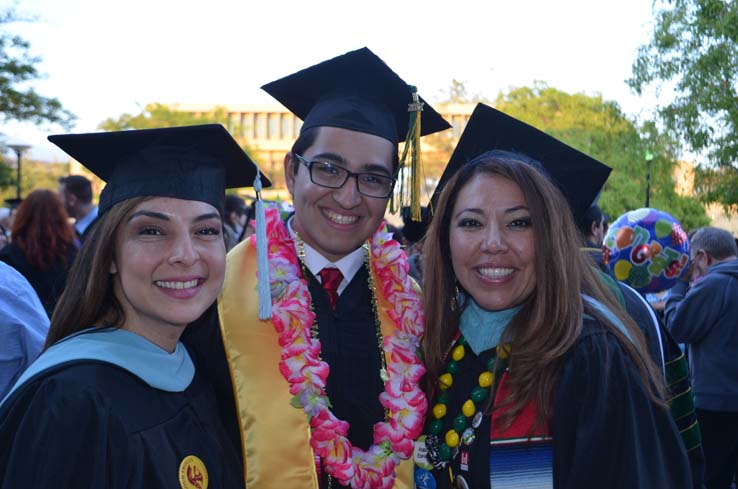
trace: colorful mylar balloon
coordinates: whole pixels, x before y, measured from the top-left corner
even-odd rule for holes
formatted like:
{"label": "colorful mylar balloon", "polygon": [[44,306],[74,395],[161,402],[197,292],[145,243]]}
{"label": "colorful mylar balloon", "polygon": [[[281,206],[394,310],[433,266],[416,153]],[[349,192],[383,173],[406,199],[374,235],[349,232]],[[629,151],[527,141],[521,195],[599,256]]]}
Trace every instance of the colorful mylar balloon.
{"label": "colorful mylar balloon", "polygon": [[689,241],[686,234],[677,220],[666,212],[651,208],[642,208],[625,213],[612,223],[604,240],[603,259],[613,277],[628,284],[640,292],[658,292],[671,288],[687,269],[689,258]]}

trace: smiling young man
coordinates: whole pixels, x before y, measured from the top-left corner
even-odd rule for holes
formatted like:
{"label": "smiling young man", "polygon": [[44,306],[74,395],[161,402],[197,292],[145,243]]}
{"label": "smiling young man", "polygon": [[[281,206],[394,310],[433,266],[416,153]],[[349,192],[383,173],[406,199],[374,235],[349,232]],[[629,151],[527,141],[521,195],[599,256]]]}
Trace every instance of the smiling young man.
{"label": "smiling young man", "polygon": [[202,364],[221,393],[221,414],[232,427],[234,442],[242,446],[246,486],[263,488],[302,487],[412,487],[412,441],[420,432],[427,404],[418,383],[424,371],[416,353],[422,331],[422,316],[418,293],[405,271],[406,259],[398,244],[380,227],[398,170],[398,143],[404,141],[411,118],[409,110],[422,109],[420,121],[423,136],[450,127],[423,99],[414,100],[411,88],[365,47],[267,84],[263,88],[304,121],[299,138],[284,159],[285,179],[294,204],[294,213],[283,222],[276,211],[267,210],[266,227],[272,312],[269,320],[258,320],[256,238],[242,243],[229,254],[225,286],[214,315],[188,333],[196,363]]}

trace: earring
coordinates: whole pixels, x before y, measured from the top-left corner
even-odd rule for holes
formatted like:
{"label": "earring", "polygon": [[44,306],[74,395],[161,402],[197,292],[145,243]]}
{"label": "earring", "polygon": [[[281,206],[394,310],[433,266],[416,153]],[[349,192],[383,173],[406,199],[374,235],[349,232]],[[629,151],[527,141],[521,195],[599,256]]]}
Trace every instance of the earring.
{"label": "earring", "polygon": [[450,307],[451,311],[457,311],[459,307],[460,297],[460,291],[457,283],[454,287],[454,291],[455,293],[450,302]]}

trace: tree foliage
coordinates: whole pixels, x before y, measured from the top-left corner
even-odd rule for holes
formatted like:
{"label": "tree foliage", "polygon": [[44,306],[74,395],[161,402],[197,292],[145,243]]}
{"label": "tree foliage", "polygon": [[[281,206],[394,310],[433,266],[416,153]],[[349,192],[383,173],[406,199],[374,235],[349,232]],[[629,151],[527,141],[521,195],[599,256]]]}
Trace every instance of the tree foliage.
{"label": "tree foliage", "polygon": [[688,229],[707,224],[708,220],[704,209],[696,199],[675,194],[672,172],[676,161],[676,146],[668,136],[659,134],[654,124],[649,123],[639,128],[623,114],[616,102],[603,100],[600,95],[571,94],[549,87],[545,83],[539,82],[532,87],[516,88],[505,94],[500,94],[494,103],[495,107],[542,130],[614,168],[599,199],[600,206],[614,218],[629,210],[645,206],[647,162],[645,156],[647,152],[654,155],[651,164],[651,192],[650,205],[672,214]]}
{"label": "tree foliage", "polygon": [[198,115],[187,112],[178,111],[167,105],[159,103],[150,103],[145,106],[140,113],[135,115],[126,113],[116,118],[109,118],[99,124],[99,128],[106,131],[112,131],[132,129],[143,129],[215,123],[219,123],[228,126],[229,121],[227,110],[222,107],[217,107],[211,112]]}
{"label": "tree foliage", "polygon": [[442,99],[439,104],[470,103],[476,103],[480,102],[489,104],[489,102],[482,94],[476,93],[470,95],[465,83],[454,78],[451,83],[448,89],[442,92]]}
{"label": "tree foliage", "polygon": [[45,123],[56,123],[65,128],[70,128],[76,117],[65,109],[57,98],[44,97],[28,86],[29,83],[42,77],[35,66],[40,62],[40,58],[31,54],[30,43],[19,36],[10,33],[8,29],[11,24],[26,20],[18,16],[13,9],[0,11],[0,121],[16,120],[21,121],[29,121],[39,125]]}
{"label": "tree foliage", "polygon": [[659,115],[668,131],[683,140],[692,151],[707,156],[707,164],[697,171],[703,199],[707,201],[719,201],[727,205],[738,203],[738,103],[738,3],[733,0],[663,0],[654,4],[655,24],[651,41],[640,48],[632,69],[632,77],[627,83],[640,95],[648,86],[675,91],[675,95],[669,103],[659,108]]}
{"label": "tree foliage", "polygon": [[[32,191],[38,189],[48,189],[56,191],[58,188],[58,179],[69,174],[69,165],[64,163],[52,163],[36,161],[24,158],[22,162],[21,189],[23,197]],[[14,170],[8,170],[12,175],[9,183],[3,190],[3,185],[0,184],[0,207],[3,206],[2,200],[8,198],[14,198],[16,195]],[[2,179],[2,172],[0,172],[0,182]]]}

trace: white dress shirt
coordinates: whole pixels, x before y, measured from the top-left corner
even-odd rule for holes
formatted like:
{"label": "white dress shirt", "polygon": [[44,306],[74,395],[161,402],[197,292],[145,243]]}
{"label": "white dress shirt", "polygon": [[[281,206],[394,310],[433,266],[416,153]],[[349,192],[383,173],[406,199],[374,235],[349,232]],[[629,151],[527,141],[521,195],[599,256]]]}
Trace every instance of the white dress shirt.
{"label": "white dress shirt", "polygon": [[[330,261],[307,243],[303,241],[304,252],[305,252],[304,262],[309,271],[322,283],[319,273],[325,268],[338,268],[344,277],[339,286],[337,291],[339,295],[343,292],[358,271],[363,266],[365,259],[365,252],[363,247],[358,248],[342,258],[335,262]],[[287,222],[287,227],[291,236],[295,241],[296,250],[299,252],[297,248],[297,234],[294,230],[291,223],[292,219],[291,216]]]}

